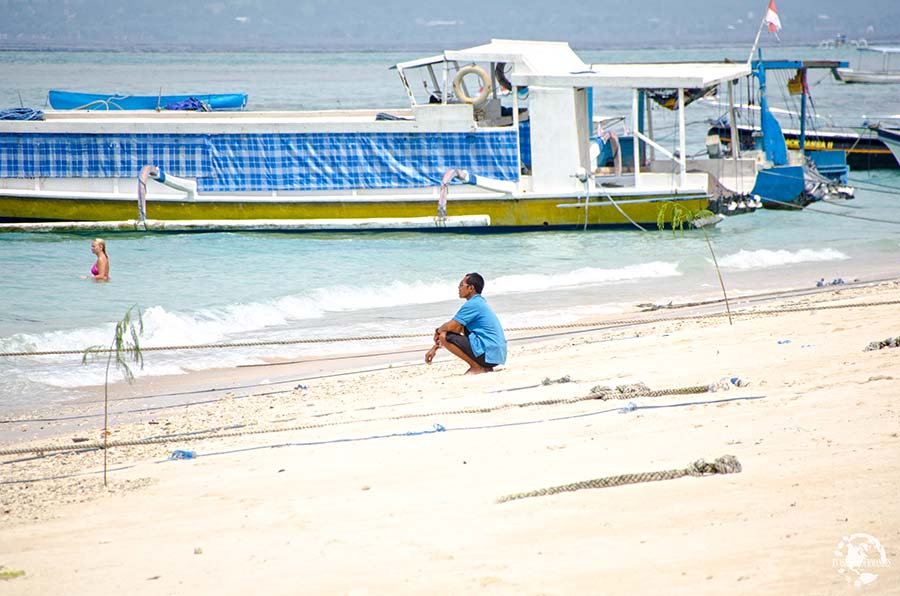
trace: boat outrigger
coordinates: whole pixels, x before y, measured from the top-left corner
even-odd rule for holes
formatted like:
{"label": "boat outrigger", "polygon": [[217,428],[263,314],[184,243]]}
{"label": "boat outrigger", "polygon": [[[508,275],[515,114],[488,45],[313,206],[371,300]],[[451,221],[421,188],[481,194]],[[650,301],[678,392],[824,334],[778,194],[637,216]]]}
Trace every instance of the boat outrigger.
{"label": "boat outrigger", "polygon": [[[0,219],[3,229],[45,229],[68,226],[153,229],[262,229],[315,230],[330,229],[505,230],[655,227],[661,218],[671,224],[673,202],[693,213],[703,210],[722,211],[716,183],[708,173],[688,171],[685,146],[685,94],[749,75],[748,64],[712,63],[644,64],[585,64],[565,43],[494,40],[487,44],[395,65],[411,105],[405,110],[326,110],[310,112],[47,112],[40,121],[0,121]],[[632,126],[639,138],[630,168],[611,172],[597,167],[598,143],[592,126],[594,95],[610,89],[632,90]],[[643,123],[643,93],[647,90],[668,90],[678,106],[677,151],[670,151],[654,141]],[[647,146],[666,156],[672,165],[664,172],[642,168],[641,152]],[[144,186],[139,214],[135,181],[143,170]]]}

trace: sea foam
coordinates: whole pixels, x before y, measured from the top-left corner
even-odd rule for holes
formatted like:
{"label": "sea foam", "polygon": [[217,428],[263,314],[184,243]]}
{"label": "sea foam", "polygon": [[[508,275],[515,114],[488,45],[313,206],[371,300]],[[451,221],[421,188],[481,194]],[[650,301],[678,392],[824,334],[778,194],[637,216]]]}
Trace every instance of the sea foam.
{"label": "sea foam", "polygon": [[611,269],[587,267],[567,272],[548,274],[525,274],[501,276],[495,281],[489,281],[491,294],[497,294],[540,291],[557,288],[569,288],[607,283],[616,283],[678,276],[682,275],[676,263],[655,261]]}
{"label": "sea foam", "polygon": [[718,259],[719,266],[741,270],[764,269],[807,262],[819,262],[845,260],[850,258],[846,254],[834,249],[827,248],[818,250],[810,249],[801,249],[793,251],[784,249],[776,250],[763,249],[751,250],[743,249],[736,253]]}

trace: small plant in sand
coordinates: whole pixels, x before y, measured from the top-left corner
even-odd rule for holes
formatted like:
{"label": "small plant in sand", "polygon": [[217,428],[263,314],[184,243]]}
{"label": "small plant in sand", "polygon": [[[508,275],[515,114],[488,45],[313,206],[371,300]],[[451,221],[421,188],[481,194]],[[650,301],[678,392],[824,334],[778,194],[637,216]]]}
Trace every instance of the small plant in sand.
{"label": "small plant in sand", "polygon": [[141,310],[133,305],[125,314],[122,320],[116,324],[114,336],[109,347],[98,345],[92,346],[86,349],[83,354],[82,364],[95,360],[103,353],[107,353],[104,387],[104,422],[102,435],[103,439],[104,465],[104,486],[107,486],[107,452],[109,432],[108,427],[108,392],[110,367],[115,356],[115,367],[122,371],[124,377],[129,384],[134,382],[134,375],[128,362],[136,364],[143,368],[143,358],[140,346],[139,339],[143,332],[143,323]]}
{"label": "small plant in sand", "polygon": [[[662,204],[658,212],[657,221],[658,229],[665,230],[666,216],[670,209],[672,214],[671,225],[673,236],[677,230],[683,233],[686,225],[690,226],[702,219],[716,216],[712,212],[706,209],[695,210],[687,209],[682,205],[672,202],[667,202]],[[702,231],[711,255],[724,298],[729,324],[733,325],[728,298],[721,272],[706,228],[702,226],[697,226]]]}
{"label": "small plant in sand", "polygon": [[24,576],[26,571],[22,570],[8,569],[1,565],[0,566],[0,580],[9,580]]}

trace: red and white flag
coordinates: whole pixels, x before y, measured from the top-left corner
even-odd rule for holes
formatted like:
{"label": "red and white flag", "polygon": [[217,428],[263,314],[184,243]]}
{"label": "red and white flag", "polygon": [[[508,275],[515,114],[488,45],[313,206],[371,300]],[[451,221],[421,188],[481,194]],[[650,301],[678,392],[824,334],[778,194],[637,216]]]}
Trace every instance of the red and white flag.
{"label": "red and white flag", "polygon": [[765,21],[768,26],[768,30],[772,33],[775,33],[782,28],[780,20],[776,8],[775,0],[770,0],[765,18]]}

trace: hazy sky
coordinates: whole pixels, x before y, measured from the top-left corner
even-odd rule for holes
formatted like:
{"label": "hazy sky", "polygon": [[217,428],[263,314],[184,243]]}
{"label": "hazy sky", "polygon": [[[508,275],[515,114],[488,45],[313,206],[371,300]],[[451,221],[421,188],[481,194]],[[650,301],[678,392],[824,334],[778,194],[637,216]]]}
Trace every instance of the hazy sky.
{"label": "hazy sky", "polygon": [[[286,49],[316,48],[379,49],[428,49],[454,47],[482,43],[494,37],[569,41],[575,48],[646,47],[751,43],[769,0],[643,0],[639,2],[552,0],[485,1],[479,0],[434,1],[430,0],[165,0],[0,0],[0,47],[47,47],[156,48],[169,49],[182,47]],[[844,33],[849,39],[863,38],[884,42],[900,40],[900,0],[776,0],[783,27],[780,37],[784,44],[810,44]]]}

